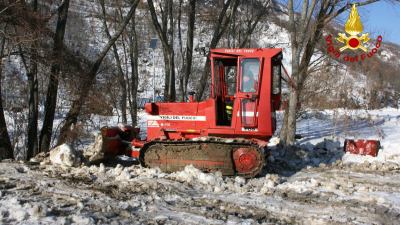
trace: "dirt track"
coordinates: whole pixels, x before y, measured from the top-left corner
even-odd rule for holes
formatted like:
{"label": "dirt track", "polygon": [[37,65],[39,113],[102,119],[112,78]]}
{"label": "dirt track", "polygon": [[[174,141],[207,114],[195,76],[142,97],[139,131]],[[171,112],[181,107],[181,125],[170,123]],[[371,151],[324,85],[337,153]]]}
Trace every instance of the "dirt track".
{"label": "dirt track", "polygon": [[240,178],[223,178],[217,174],[204,174],[189,166],[185,171],[172,174],[165,174],[153,169],[144,169],[138,166],[109,168],[101,166],[62,169],[51,165],[43,166],[14,163],[0,163],[0,222],[7,224],[72,224],[195,224],[368,224],[397,224],[400,219],[400,180],[399,167],[395,165],[372,164],[344,165],[338,163],[328,166],[305,168],[288,177],[270,173],[264,177],[247,180]]}

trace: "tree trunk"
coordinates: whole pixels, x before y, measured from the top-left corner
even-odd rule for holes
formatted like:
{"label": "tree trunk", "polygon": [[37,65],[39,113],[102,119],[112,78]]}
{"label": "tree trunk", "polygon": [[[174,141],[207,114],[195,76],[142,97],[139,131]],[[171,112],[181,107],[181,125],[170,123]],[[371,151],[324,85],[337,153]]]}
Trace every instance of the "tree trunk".
{"label": "tree trunk", "polygon": [[[175,77],[174,50],[173,47],[173,26],[174,28],[173,19],[173,1],[165,1],[165,4],[161,17],[162,26],[159,24],[154,4],[152,0],[148,0],[148,5],[152,20],[154,26],[158,36],[161,41],[163,49],[164,60],[165,68],[164,91],[164,96],[167,101],[172,102],[176,100]],[[169,22],[169,30],[168,27],[168,20]]]}
{"label": "tree trunk", "polygon": [[169,28],[167,31],[169,42],[169,47],[168,51],[169,57],[169,71],[170,69],[169,82],[168,80],[169,85],[168,92],[167,101],[172,102],[176,101],[176,91],[175,82],[176,76],[175,72],[174,51],[174,47],[173,49],[174,43],[174,26],[173,5],[173,1],[166,1],[169,2],[167,10],[168,11],[169,23]]}
{"label": "tree trunk", "polygon": [[96,75],[99,68],[104,58],[109,50],[119,37],[124,30],[127,25],[135,12],[136,8],[138,4],[139,0],[135,0],[132,4],[131,8],[118,31],[114,34],[107,44],[103,49],[83,81],[81,83],[79,90],[78,96],[74,101],[73,99],[72,105],[67,115],[63,125],[61,129],[59,138],[57,144],[58,145],[66,142],[68,138],[70,129],[73,129],[73,125],[77,122],[79,116],[83,105],[85,102],[90,90],[92,86],[95,82]]}
{"label": "tree trunk", "polygon": [[180,95],[178,101],[180,102],[184,102],[185,100],[184,87],[184,68],[186,63],[184,51],[183,53],[183,45],[181,24],[182,18],[182,8],[183,0],[179,0],[178,13],[177,20],[178,36],[179,50],[179,54],[181,62],[180,68],[178,69],[179,85],[178,87]]}
{"label": "tree trunk", "polygon": [[169,102],[174,102],[176,99],[176,95],[175,78],[176,80],[175,72],[174,53],[175,52],[171,49],[170,48],[168,52],[169,62],[169,67],[170,73],[168,83],[169,84],[168,89],[168,95],[166,96],[166,100]]}
{"label": "tree trunk", "polygon": [[[7,124],[6,124],[4,112],[2,102],[2,94],[1,90],[2,84],[2,61],[0,58],[0,160],[5,159],[11,158],[12,159],[14,158],[13,154],[13,150],[10,139],[7,129]],[[0,55],[3,55],[3,53],[5,45],[5,38],[3,38],[1,43],[0,50]]]}
{"label": "tree trunk", "polygon": [[[167,48],[163,48],[163,56],[165,72],[164,83],[164,90],[163,94],[166,101],[169,101],[169,92],[168,94],[170,83],[169,84],[170,72],[170,66],[169,57],[169,53]],[[153,79],[155,79],[154,77]],[[153,82],[155,82],[154,80]]]}
{"label": "tree trunk", "polygon": [[189,78],[191,74],[192,69],[193,51],[193,43],[195,24],[195,16],[196,0],[190,0],[188,9],[187,13],[188,21],[186,49],[186,63],[184,69],[184,76],[183,83],[184,81],[184,86],[182,89],[183,93],[181,94],[184,100],[187,93],[187,89]]}
{"label": "tree trunk", "polygon": [[[122,119],[122,123],[127,124],[127,118],[126,114],[127,104],[127,91],[126,82],[124,78],[124,73],[123,71],[121,62],[115,42],[112,46],[113,51],[117,66],[118,72],[118,80],[120,85],[121,91],[121,99],[120,104]],[[111,35],[109,31],[107,23],[105,5],[104,0],[100,0],[100,4],[102,9],[103,20],[103,24],[105,31],[106,34],[109,40],[111,39]]]}
{"label": "tree trunk", "polygon": [[40,136],[40,141],[39,145],[41,152],[47,152],[50,147],[54,119],[57,100],[60,67],[62,54],[64,36],[67,20],[69,5],[69,0],[65,0],[59,8],[58,17],[55,36],[54,37],[53,58],[54,62],[52,63],[46,99],[45,106],[45,112],[44,120]]}
{"label": "tree trunk", "polygon": [[[124,38],[124,34],[122,34],[121,38],[122,40],[121,41],[123,46],[124,52],[124,56],[125,60],[124,62],[126,74],[125,72],[124,77],[126,82],[127,94],[128,105],[127,110],[129,110],[129,113],[131,117],[131,124],[133,124],[134,116],[135,115],[136,115],[136,112],[134,112],[134,106],[136,109],[136,98],[135,100],[135,104],[134,102],[133,104],[132,95],[132,84],[131,82],[132,72],[130,76],[128,72],[129,70],[128,68],[130,63],[128,63],[128,59],[129,61],[131,56],[130,52],[132,47],[131,48],[131,43],[128,36],[128,40],[125,40]],[[128,43],[129,49],[127,47],[126,43]],[[136,120],[136,116],[135,117],[135,122]],[[132,19],[134,17],[133,15]],[[119,18],[122,19],[124,18]]]}
{"label": "tree trunk", "polygon": [[38,90],[37,67],[37,60],[36,62],[37,53],[36,49],[32,49],[31,53],[30,66],[28,73],[27,72],[29,91],[29,101],[28,124],[28,129],[27,152],[27,160],[35,156],[39,153],[37,132],[38,122]]}
{"label": "tree trunk", "polygon": [[287,104],[284,113],[284,115],[281,128],[279,135],[280,139],[280,144],[282,145],[286,145],[286,140],[288,129],[287,124],[288,126],[288,115],[289,109]]}
{"label": "tree trunk", "polygon": [[291,91],[289,99],[288,109],[287,120],[287,130],[286,139],[285,141],[286,145],[294,145],[295,141],[296,125],[296,118],[297,108],[299,97],[298,92],[296,91]]}
{"label": "tree trunk", "polygon": [[[37,132],[38,134],[38,106],[39,102],[38,87],[37,70],[38,72],[37,59],[38,56],[36,48],[36,44],[32,44],[31,46],[30,67],[28,73],[27,72],[29,91],[29,102],[28,123],[28,127],[27,150],[27,160],[35,156],[39,153]],[[37,10],[37,4],[38,6],[37,0],[35,0],[32,4],[33,11],[36,12]]]}
{"label": "tree trunk", "polygon": [[129,52],[131,63],[132,76],[131,77],[131,96],[132,100],[131,111],[132,126],[135,127],[137,124],[137,95],[139,74],[138,71],[138,57],[139,53],[138,48],[138,42],[136,30],[136,19],[135,15],[133,15],[131,21],[131,32],[129,36],[130,47]]}

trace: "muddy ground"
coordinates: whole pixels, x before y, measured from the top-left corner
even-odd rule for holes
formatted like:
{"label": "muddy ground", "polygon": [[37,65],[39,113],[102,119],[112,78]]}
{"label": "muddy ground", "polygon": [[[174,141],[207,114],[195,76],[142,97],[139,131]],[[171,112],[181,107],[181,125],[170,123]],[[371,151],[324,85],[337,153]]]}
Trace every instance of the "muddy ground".
{"label": "muddy ground", "polygon": [[239,177],[223,177],[218,174],[205,174],[190,166],[183,171],[170,174],[163,173],[156,169],[146,169],[137,165],[108,167],[103,165],[83,166],[74,168],[30,163],[0,162],[0,222],[4,224],[400,224],[400,164],[376,162],[371,163],[345,164],[340,160],[336,160],[336,154],[320,152],[325,160],[313,160],[319,157],[312,157],[311,163],[288,158],[286,153],[270,158],[264,174],[259,177],[246,180]]}

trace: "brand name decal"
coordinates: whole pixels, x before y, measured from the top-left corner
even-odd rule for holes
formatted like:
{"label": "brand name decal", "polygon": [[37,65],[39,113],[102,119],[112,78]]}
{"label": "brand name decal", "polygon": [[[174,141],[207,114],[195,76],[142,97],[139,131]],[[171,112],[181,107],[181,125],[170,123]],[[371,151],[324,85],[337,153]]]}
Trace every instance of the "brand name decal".
{"label": "brand name decal", "polygon": [[146,119],[151,120],[173,120],[190,121],[206,121],[206,117],[204,116],[200,116],[182,115],[161,115],[153,116],[155,115],[151,115]]}

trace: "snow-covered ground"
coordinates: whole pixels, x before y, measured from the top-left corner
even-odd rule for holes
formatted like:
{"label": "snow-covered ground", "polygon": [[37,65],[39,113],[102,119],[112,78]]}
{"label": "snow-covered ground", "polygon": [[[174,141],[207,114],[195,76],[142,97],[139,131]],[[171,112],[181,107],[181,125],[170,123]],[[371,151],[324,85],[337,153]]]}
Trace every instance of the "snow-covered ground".
{"label": "snow-covered ground", "polygon": [[400,163],[400,109],[386,108],[377,110],[346,110],[342,109],[332,110],[328,110],[321,112],[315,112],[311,111],[304,114],[298,125],[299,126],[298,133],[302,135],[303,139],[299,140],[299,145],[303,148],[307,148],[324,144],[325,139],[334,145],[329,148],[342,146],[345,139],[371,139],[380,140],[382,147],[377,157],[352,155],[348,154],[344,155],[342,159],[345,162],[361,162],[366,161],[371,162],[375,161]]}
{"label": "snow-covered ground", "polygon": [[[64,167],[47,163],[26,163],[4,162],[0,163],[0,223],[7,224],[398,224],[400,217],[400,110],[388,109],[364,111],[335,110],[325,111],[308,111],[300,118],[298,132],[304,137],[298,140],[298,149],[283,151],[273,146],[277,139],[271,140],[272,153],[264,172],[260,177],[246,180],[240,177],[223,177],[219,174],[206,174],[190,166],[179,172],[167,174],[155,169],[143,168],[137,165],[112,166],[108,164],[74,167]],[[376,158],[346,154],[342,150],[344,138],[379,138],[383,147]],[[64,154],[70,151],[62,150]]]}

